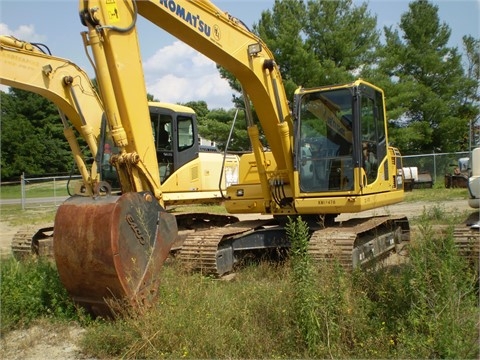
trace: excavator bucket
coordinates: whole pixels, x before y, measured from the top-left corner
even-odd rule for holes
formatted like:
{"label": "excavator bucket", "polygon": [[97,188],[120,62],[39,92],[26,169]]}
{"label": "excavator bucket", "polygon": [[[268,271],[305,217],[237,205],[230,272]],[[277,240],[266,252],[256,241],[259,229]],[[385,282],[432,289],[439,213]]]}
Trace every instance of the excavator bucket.
{"label": "excavator bucket", "polygon": [[157,295],[161,268],[177,235],[177,227],[175,217],[164,210],[150,193],[126,193],[120,196],[101,196],[93,199],[88,197],[76,196],[67,199],[58,209],[55,220],[54,243],[54,255],[61,281],[75,302],[84,307],[94,315],[107,317],[112,315],[110,300],[126,300],[132,306],[150,305]]}

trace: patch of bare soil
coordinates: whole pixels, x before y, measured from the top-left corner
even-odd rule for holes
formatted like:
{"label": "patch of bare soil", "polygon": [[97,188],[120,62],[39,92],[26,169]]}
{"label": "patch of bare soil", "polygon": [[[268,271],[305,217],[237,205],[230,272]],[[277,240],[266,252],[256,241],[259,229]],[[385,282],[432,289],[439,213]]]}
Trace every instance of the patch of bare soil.
{"label": "patch of bare soil", "polygon": [[76,325],[53,325],[45,322],[41,322],[25,330],[16,330],[8,333],[1,339],[0,358],[11,360],[30,360],[46,359],[59,360],[88,359],[80,351],[77,343],[85,330]]}
{"label": "patch of bare soil", "polygon": [[13,226],[6,222],[0,221],[0,259],[11,255],[11,242],[13,237],[22,226]]}

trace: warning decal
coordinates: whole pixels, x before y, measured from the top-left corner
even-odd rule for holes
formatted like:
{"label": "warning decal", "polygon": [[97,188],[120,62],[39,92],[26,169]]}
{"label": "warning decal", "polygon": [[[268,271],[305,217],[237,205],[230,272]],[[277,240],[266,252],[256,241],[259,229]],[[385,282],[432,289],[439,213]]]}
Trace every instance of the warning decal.
{"label": "warning decal", "polygon": [[106,7],[108,19],[109,23],[115,23],[120,21],[117,7],[116,0],[106,0],[105,5],[106,3]]}

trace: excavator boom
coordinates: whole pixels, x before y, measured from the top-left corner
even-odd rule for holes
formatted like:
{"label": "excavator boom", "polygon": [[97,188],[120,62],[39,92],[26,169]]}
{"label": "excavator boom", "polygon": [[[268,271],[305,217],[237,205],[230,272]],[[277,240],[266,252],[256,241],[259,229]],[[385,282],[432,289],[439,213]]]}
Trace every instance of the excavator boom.
{"label": "excavator boom", "polygon": [[0,82],[5,85],[33,92],[43,96],[57,105],[64,125],[64,134],[69,143],[77,166],[82,176],[87,194],[93,194],[95,187],[99,180],[98,166],[95,161],[91,168],[87,165],[73,130],[74,129],[84,138],[94,159],[97,154],[97,143],[100,133],[102,117],[104,112],[103,106],[86,73],[76,65],[68,60],[52,56],[44,53],[31,44],[9,36],[0,36]]}
{"label": "excavator boom", "polygon": [[271,52],[261,39],[247,29],[238,19],[219,9],[209,1],[198,0],[182,1],[160,0],[162,1],[137,1],[138,13],[148,20],[205,55],[232,73],[240,82],[244,91],[252,102],[261,123],[268,145],[271,150],[279,169],[284,170],[289,169],[291,162],[291,146],[290,139],[280,135],[284,132],[292,132],[292,121],[287,99],[278,67]]}
{"label": "excavator boom", "polygon": [[[264,145],[261,141],[258,127],[252,120],[248,120],[248,132],[257,169],[260,196],[256,200],[263,212],[270,212],[274,202],[269,183],[276,177],[287,183],[293,183],[292,144],[293,125],[288,102],[283,85],[280,72],[271,52],[261,39],[247,29],[241,21],[219,9],[209,1],[198,0],[186,1],[163,1],[134,1],[140,15],[205,55],[232,73],[241,83],[248,110],[251,101],[259,118],[268,147],[276,165],[273,172],[267,173],[268,160],[263,152]],[[247,119],[252,119],[251,115],[247,111]]]}

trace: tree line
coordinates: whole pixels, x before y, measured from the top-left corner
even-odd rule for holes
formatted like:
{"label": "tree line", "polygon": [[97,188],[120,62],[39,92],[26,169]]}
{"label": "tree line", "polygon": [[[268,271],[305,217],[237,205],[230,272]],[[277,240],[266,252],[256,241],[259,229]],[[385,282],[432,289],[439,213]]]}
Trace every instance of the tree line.
{"label": "tree line", "polygon": [[[398,25],[378,29],[376,16],[369,11],[367,2],[357,5],[350,0],[322,1],[276,0],[273,7],[263,12],[251,30],[263,40],[272,52],[281,71],[287,96],[291,99],[297,86],[311,87],[348,82],[360,77],[377,85],[385,90],[390,143],[399,148],[404,155],[424,153],[464,151],[469,150],[472,129],[478,129],[480,94],[480,40],[468,35],[463,36],[462,50],[448,45],[451,34],[451,28],[438,17],[438,6],[427,0],[416,0],[409,3],[409,9],[401,15]],[[40,96],[11,88],[9,93],[1,92],[1,179],[17,177],[23,172],[37,175],[70,171],[73,162],[55,106]],[[209,109],[207,103],[201,100],[185,103],[196,111],[200,135],[214,141],[223,150],[236,111],[243,103],[242,96],[233,96],[231,109]],[[229,150],[248,151],[249,144],[243,112],[239,112]],[[230,74],[219,66],[220,75],[227,79],[232,89],[240,90],[240,83]]]}

